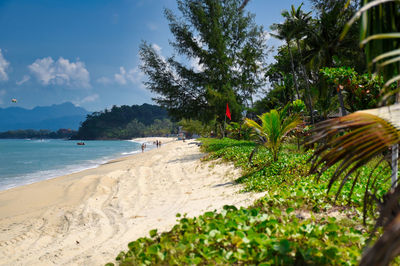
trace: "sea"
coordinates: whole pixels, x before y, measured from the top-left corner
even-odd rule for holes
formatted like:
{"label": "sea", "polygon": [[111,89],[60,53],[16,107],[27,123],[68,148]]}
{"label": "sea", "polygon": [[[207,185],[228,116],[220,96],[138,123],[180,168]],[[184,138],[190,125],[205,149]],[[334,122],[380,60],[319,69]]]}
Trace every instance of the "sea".
{"label": "sea", "polygon": [[[77,141],[54,139],[0,139],[0,190],[4,190],[23,185],[45,180],[99,166],[109,160],[137,153],[141,151],[141,143],[129,140],[125,141],[84,141],[85,145],[77,145]],[[151,148],[152,144],[147,146]]]}

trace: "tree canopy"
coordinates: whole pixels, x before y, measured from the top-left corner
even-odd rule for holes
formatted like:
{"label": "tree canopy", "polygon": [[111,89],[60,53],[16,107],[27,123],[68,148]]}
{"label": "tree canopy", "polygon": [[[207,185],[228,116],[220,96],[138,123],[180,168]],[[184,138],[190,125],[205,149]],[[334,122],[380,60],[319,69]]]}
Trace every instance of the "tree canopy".
{"label": "tree canopy", "polygon": [[177,127],[168,119],[167,110],[155,105],[144,104],[140,106],[136,105],[128,106],[125,105],[120,107],[114,106],[110,110],[106,109],[103,111],[87,115],[86,120],[81,125],[74,139],[129,139],[134,137],[155,136],[166,135],[172,133]]}
{"label": "tree canopy", "polygon": [[158,53],[150,43],[143,42],[140,47],[140,54],[142,62],[142,69],[148,79],[146,83],[147,88],[156,93],[157,97],[154,100],[163,107],[167,109],[170,115],[177,119],[196,119],[206,122],[216,119],[221,122],[224,118],[226,104],[228,102],[234,122],[240,119],[244,107],[252,105],[253,97],[257,90],[265,84],[265,78],[264,74],[267,50],[265,34],[263,28],[255,24],[253,15],[240,8],[242,1],[238,0],[178,0],[178,9],[182,16],[178,18],[171,10],[165,9],[165,15],[169,23],[170,30],[175,39],[170,42],[177,55],[166,58]]}

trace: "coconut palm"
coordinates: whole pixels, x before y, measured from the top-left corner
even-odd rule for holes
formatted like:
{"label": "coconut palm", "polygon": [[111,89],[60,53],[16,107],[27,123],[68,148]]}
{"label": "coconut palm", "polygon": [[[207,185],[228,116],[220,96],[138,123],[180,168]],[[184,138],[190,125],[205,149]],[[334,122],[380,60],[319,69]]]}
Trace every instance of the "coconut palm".
{"label": "coconut palm", "polygon": [[314,123],[313,111],[313,107],[310,88],[310,84],[307,72],[303,62],[303,58],[302,49],[300,44],[300,40],[306,36],[309,31],[309,26],[311,19],[311,12],[306,13],[301,10],[303,3],[296,9],[292,4],[290,13],[287,13],[287,17],[291,20],[290,21],[289,25],[291,25],[294,39],[295,39],[300,56],[300,64],[305,82],[306,86],[306,95],[308,106],[310,112],[311,122]]}
{"label": "coconut palm", "polygon": [[[277,161],[282,142],[288,133],[302,123],[302,121],[299,116],[295,115],[287,116],[285,114],[286,108],[281,111],[278,111],[274,109],[269,112],[267,112],[257,117],[261,120],[261,125],[255,121],[250,119],[246,119],[245,123],[255,131],[257,138],[258,143],[264,146],[272,152],[274,161]],[[251,158],[254,153],[253,151]]]}
{"label": "coconut palm", "polygon": [[292,51],[291,46],[290,44],[294,37],[294,29],[289,19],[289,14],[287,11],[283,11],[282,14],[286,19],[284,23],[280,24],[275,24],[277,23],[272,24],[270,28],[275,32],[270,34],[278,39],[283,40],[285,41],[290,55],[292,73],[294,85],[296,92],[297,98],[300,99],[300,95],[298,85],[295,69],[293,55]]}

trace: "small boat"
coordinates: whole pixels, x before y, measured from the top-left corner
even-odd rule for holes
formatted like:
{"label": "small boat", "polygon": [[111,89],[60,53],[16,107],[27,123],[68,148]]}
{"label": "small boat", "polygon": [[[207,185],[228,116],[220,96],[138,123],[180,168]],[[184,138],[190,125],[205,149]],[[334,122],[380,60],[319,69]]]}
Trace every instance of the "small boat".
{"label": "small boat", "polygon": [[85,145],[85,143],[83,142],[78,142],[77,145]]}

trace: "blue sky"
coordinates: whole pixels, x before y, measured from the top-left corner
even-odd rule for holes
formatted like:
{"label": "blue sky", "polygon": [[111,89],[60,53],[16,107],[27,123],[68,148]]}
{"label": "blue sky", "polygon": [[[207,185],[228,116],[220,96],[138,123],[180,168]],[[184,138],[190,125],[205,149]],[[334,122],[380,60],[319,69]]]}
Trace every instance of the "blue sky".
{"label": "blue sky", "polygon": [[[138,68],[139,63],[138,48],[142,39],[154,45],[164,57],[172,53],[168,40],[172,38],[169,31],[167,21],[163,15],[163,8],[171,8],[177,15],[175,0],[0,0],[0,107],[19,106],[26,108],[56,104],[68,101],[92,111],[99,111],[114,105],[152,103],[151,99],[154,95],[143,86],[142,82],[145,78]],[[283,9],[289,9],[292,4],[298,7],[303,1],[291,0],[251,0],[246,9],[256,15],[256,22],[269,31],[270,24],[284,21],[280,14]],[[268,46],[275,46],[279,44],[276,40],[268,39]],[[305,9],[311,9],[309,2],[304,0]],[[18,102],[12,103],[11,98],[16,98]]]}

